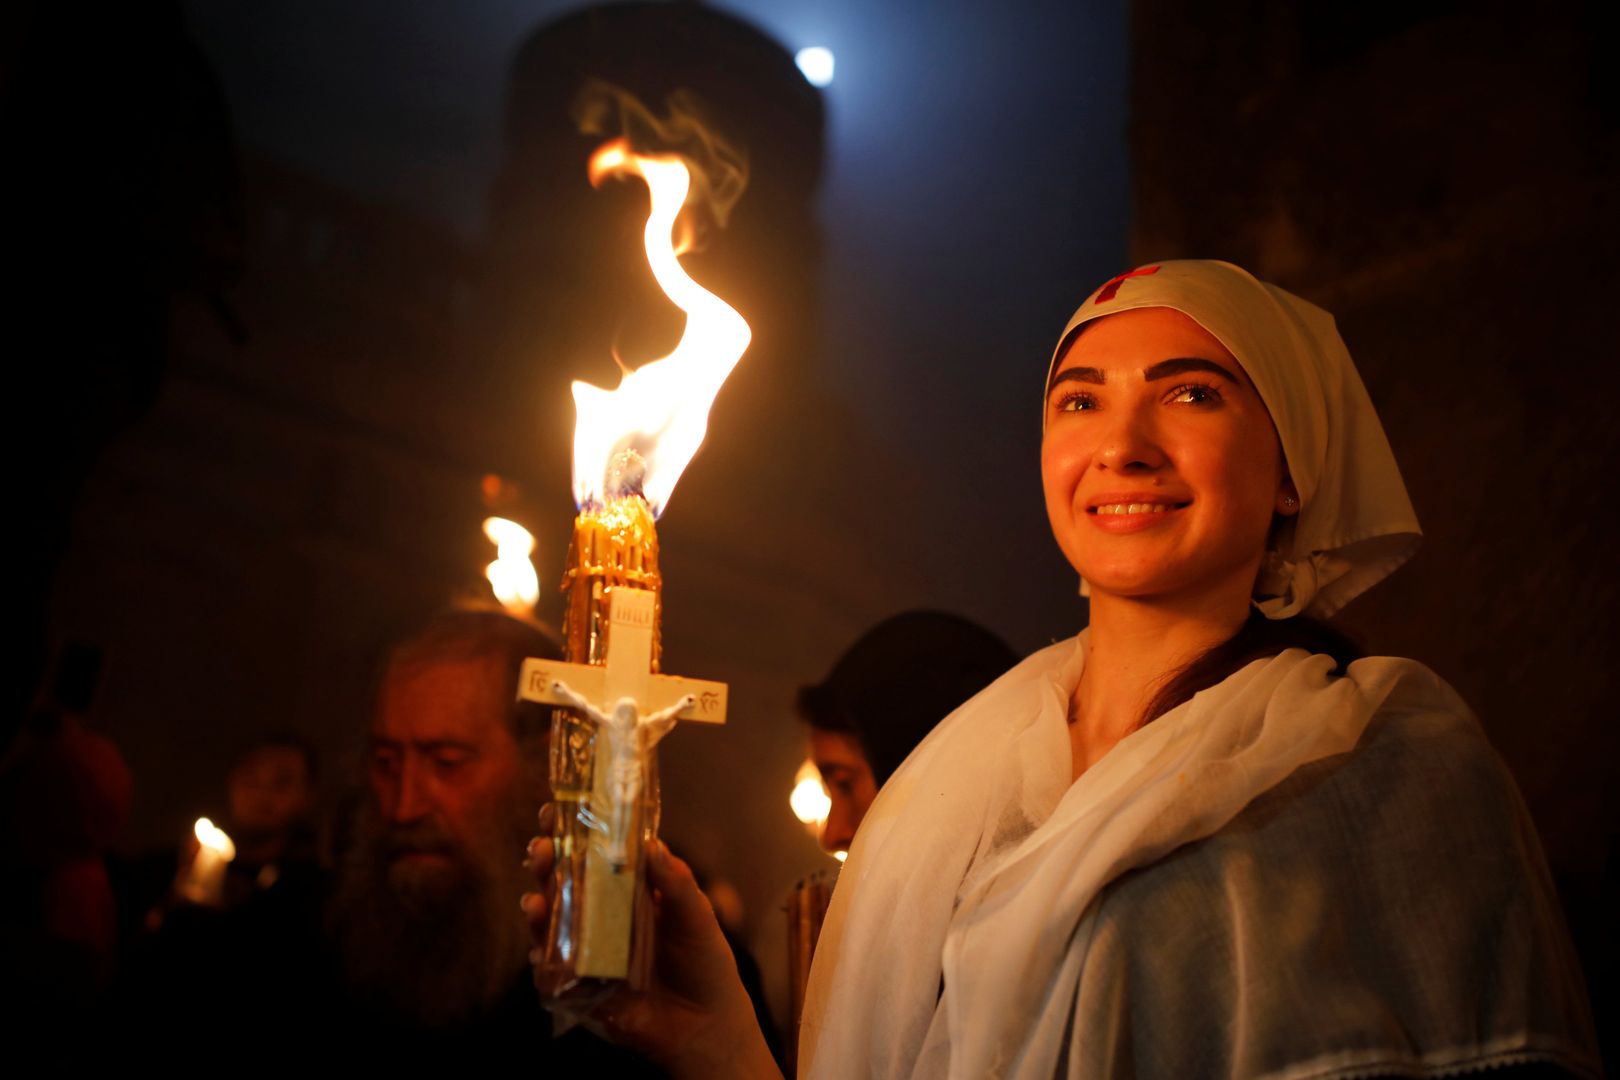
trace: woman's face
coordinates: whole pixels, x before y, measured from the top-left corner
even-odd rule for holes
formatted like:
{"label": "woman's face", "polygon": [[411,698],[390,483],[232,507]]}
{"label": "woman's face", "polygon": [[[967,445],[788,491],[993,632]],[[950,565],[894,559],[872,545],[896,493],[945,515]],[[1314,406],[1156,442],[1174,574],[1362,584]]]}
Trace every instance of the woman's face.
{"label": "woman's face", "polygon": [[853,736],[811,727],[809,731],[811,757],[821,775],[830,803],[828,815],[818,838],[827,852],[847,851],[853,841],[855,833],[877,793],[877,785],[867,759],[859,743]]}
{"label": "woman's face", "polygon": [[1070,562],[1096,593],[1164,599],[1205,595],[1250,595],[1275,514],[1293,512],[1283,498],[1294,494],[1271,418],[1246,373],[1222,344],[1189,317],[1167,308],[1142,308],[1107,316],[1088,324],[1060,359],[1047,394],[1042,469],[1046,507],[1055,537]]}

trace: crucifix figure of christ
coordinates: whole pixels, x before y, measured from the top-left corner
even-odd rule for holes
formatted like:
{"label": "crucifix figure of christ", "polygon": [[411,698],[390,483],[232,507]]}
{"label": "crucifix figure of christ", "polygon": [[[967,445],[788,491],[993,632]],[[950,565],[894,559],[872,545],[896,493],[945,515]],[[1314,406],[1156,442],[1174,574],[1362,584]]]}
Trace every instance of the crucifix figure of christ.
{"label": "crucifix figure of christ", "polygon": [[612,795],[605,826],[607,831],[606,850],[610,861],[617,867],[623,867],[628,859],[629,837],[633,809],[641,794],[646,755],[673,726],[678,715],[696,704],[695,695],[687,694],[674,704],[655,713],[642,715],[634,698],[622,696],[606,713],[559,679],[554,679],[550,687],[556,695],[571,703],[592,719],[606,737],[608,777]]}
{"label": "crucifix figure of christ", "polygon": [[583,853],[584,888],[581,899],[578,974],[623,979],[629,970],[630,942],[639,866],[641,824],[647,769],[652,748],[677,720],[724,723],[727,700],[726,684],[655,673],[652,669],[656,597],[648,590],[620,586],[606,589],[608,612],[605,662],[599,665],[530,658],[523,665],[517,693],[521,699],[577,709],[595,726],[588,795],[580,809],[580,821],[588,823],[591,838]]}

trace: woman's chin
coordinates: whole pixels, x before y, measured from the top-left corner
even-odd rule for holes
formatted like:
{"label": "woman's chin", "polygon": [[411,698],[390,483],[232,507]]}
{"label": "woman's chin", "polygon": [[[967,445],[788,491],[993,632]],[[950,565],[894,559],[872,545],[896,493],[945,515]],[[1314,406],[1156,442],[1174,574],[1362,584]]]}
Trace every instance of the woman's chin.
{"label": "woman's chin", "polygon": [[1146,600],[1177,591],[1178,582],[1169,579],[1161,571],[1114,567],[1080,572],[1094,600],[1099,597]]}
{"label": "woman's chin", "polygon": [[1139,602],[1151,602],[1165,598],[1166,594],[1164,590],[1127,582],[1111,581],[1102,581],[1086,578],[1090,599],[1094,606],[1098,601],[1119,600],[1129,600]]}
{"label": "woman's chin", "polygon": [[1170,573],[1171,567],[1157,567],[1154,572],[1132,572],[1122,569],[1096,571],[1089,575],[1082,571],[1094,610],[1098,604],[1116,600],[1188,614],[1217,614],[1233,607],[1246,610],[1254,579],[1253,567],[1241,567],[1232,572],[1217,574]]}

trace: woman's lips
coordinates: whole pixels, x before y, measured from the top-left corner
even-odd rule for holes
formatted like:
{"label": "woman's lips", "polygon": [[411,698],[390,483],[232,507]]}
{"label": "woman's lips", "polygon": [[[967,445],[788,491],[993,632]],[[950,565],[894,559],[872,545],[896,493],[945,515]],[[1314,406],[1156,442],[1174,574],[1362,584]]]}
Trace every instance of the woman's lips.
{"label": "woman's lips", "polygon": [[1177,518],[1180,511],[1190,505],[1190,500],[1177,500],[1132,494],[1126,497],[1106,497],[1092,500],[1087,507],[1087,517],[1098,528],[1111,533],[1133,532],[1166,524]]}
{"label": "woman's lips", "polygon": [[1105,504],[1091,508],[1089,512],[1101,515],[1123,515],[1145,513],[1160,513],[1177,508],[1177,504],[1164,502],[1154,503],[1142,502],[1120,503]]}

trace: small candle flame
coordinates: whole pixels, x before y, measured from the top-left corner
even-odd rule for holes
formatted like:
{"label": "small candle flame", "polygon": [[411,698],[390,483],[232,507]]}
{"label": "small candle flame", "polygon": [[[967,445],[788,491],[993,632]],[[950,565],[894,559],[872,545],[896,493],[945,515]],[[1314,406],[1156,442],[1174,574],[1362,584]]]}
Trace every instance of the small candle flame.
{"label": "small candle flame", "polygon": [[201,846],[217,853],[225,862],[234,859],[235,853],[234,843],[226,833],[220,829],[207,817],[198,818],[194,825],[194,835]]}
{"label": "small candle flame", "polygon": [[498,600],[513,615],[524,617],[531,615],[540,595],[539,579],[530,557],[536,546],[534,537],[528,530],[516,522],[501,517],[489,517],[482,523],[485,536],[497,546],[497,559],[486,567],[486,575]]}
{"label": "small candle flame", "polygon": [[800,767],[795,777],[795,784],[789,800],[793,812],[800,821],[817,829],[825,822],[831,807],[831,803],[818,770],[812,761],[806,760]]}
{"label": "small candle flame", "polygon": [[677,155],[637,155],[621,137],[602,145],[590,160],[590,178],[595,185],[611,175],[636,174],[646,180],[652,205],[644,233],[645,250],[653,273],[663,291],[688,316],[682,338],[669,355],[643,364],[624,375],[612,392],[577,380],[572,385],[577,415],[574,446],[574,495],[580,509],[602,505],[607,499],[640,493],[656,516],[663,512],[678,479],[703,442],[711,403],[752,339],[749,326],[735,310],[690,278],[678,260],[689,237],[683,234],[677,246],[678,217],[691,189],[691,172]]}

